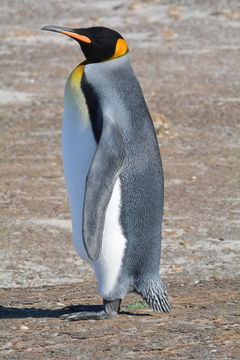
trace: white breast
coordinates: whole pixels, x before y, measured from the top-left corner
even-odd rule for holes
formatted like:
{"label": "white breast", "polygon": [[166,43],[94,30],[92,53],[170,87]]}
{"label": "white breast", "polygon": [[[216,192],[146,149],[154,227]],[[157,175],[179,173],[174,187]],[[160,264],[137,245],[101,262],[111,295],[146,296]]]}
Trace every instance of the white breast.
{"label": "white breast", "polygon": [[90,261],[85,249],[82,236],[82,222],[84,199],[86,179],[96,148],[96,143],[93,136],[91,128],[82,129],[72,115],[69,119],[69,110],[67,105],[64,112],[64,118],[62,132],[62,142],[64,165],[64,172],[68,193],[71,212],[73,233],[73,240],[75,248],[82,259],[89,262],[93,265],[98,283],[98,292],[103,297],[107,297],[113,288],[117,280],[120,271],[126,243],[120,224],[121,191],[120,186],[120,179],[117,179],[106,211],[101,251],[98,259],[94,262]]}
{"label": "white breast", "polygon": [[82,219],[84,198],[85,190],[86,178],[97,147],[90,122],[86,120],[87,112],[81,112],[78,106],[74,103],[74,99],[65,95],[64,112],[62,131],[62,146],[63,154],[64,172],[67,188],[72,218],[73,236],[73,241],[77,251],[84,260],[89,261],[88,257],[83,244],[82,233]]}

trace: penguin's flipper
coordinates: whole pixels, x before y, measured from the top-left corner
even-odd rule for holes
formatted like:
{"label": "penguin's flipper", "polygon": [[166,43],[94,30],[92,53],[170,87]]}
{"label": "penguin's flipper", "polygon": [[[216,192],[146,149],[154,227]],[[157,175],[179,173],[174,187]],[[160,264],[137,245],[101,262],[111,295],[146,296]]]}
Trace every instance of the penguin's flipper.
{"label": "penguin's flipper", "polygon": [[112,119],[105,119],[100,140],[92,163],[87,177],[84,203],[83,222],[83,240],[87,254],[92,261],[94,261],[98,258],[101,247],[105,216],[106,209],[112,193],[115,182],[124,162],[125,156],[124,142],[120,132]]}

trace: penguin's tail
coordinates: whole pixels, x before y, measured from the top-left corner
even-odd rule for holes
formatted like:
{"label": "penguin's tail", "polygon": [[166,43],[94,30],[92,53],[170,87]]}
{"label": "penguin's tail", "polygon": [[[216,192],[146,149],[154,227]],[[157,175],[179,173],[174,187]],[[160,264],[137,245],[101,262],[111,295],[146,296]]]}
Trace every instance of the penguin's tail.
{"label": "penguin's tail", "polygon": [[138,281],[136,285],[134,287],[137,293],[139,293],[153,310],[159,312],[169,312],[170,310],[170,305],[168,301],[168,298],[165,286],[164,285],[160,278],[159,278],[155,280],[142,281]]}

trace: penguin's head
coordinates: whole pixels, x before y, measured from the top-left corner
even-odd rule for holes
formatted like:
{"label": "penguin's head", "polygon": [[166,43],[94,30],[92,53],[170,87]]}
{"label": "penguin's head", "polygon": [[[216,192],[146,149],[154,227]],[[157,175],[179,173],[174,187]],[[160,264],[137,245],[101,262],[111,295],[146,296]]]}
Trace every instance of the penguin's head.
{"label": "penguin's head", "polygon": [[44,30],[56,32],[64,34],[74,39],[79,43],[88,63],[106,61],[123,55],[128,52],[128,47],[127,43],[119,33],[111,29],[103,27],[79,28],[74,29],[65,27],[52,25],[47,25],[40,30]]}

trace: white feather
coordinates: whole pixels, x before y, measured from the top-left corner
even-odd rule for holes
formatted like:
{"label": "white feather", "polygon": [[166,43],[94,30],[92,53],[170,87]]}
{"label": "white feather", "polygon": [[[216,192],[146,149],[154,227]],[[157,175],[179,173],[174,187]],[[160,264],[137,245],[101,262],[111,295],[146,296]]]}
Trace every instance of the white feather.
{"label": "white feather", "polygon": [[82,113],[74,102],[74,97],[68,96],[65,95],[64,114],[62,130],[62,146],[63,154],[64,172],[67,188],[71,212],[73,233],[73,239],[74,245],[81,258],[86,261],[90,262],[83,244],[82,233],[82,225],[83,207],[85,190],[86,178],[97,147],[90,122],[90,120],[86,121],[87,112]]}
{"label": "white feather", "polygon": [[93,264],[95,272],[98,282],[98,291],[101,296],[107,298],[116,283],[119,274],[121,269],[122,261],[124,255],[124,251],[126,246],[126,238],[124,237],[120,223],[121,191],[120,183],[120,179],[118,178],[114,186],[113,192],[106,211],[105,218],[104,228],[103,233],[102,245],[99,257]]}

